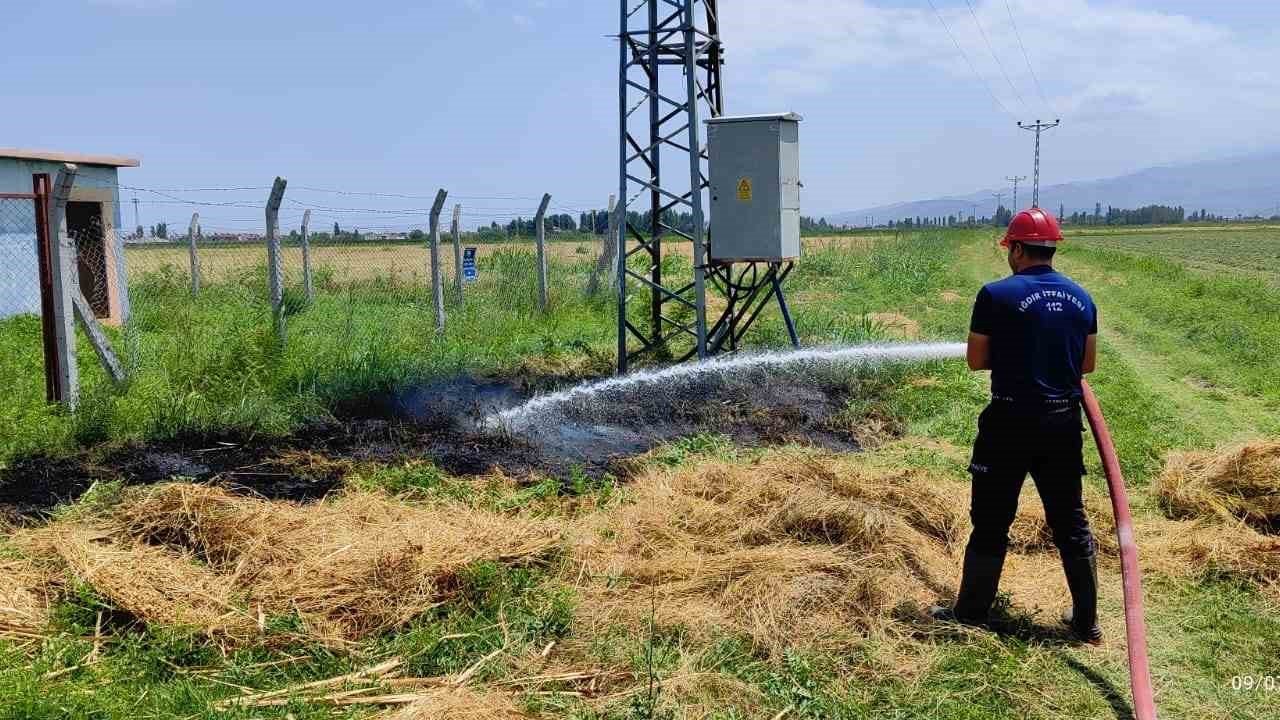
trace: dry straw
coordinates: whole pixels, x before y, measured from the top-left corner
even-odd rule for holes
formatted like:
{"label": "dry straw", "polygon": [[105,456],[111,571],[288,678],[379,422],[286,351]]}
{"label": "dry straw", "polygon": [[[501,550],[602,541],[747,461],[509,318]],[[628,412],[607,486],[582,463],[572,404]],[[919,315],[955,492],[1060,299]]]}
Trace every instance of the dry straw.
{"label": "dry straw", "polygon": [[532,717],[520,711],[510,693],[478,690],[462,687],[432,690],[422,694],[420,698],[402,709],[379,716],[385,720],[517,720]]}
{"label": "dry straw", "polygon": [[29,540],[34,548],[44,547],[49,554],[60,558],[74,577],[87,584],[121,610],[146,623],[200,630],[214,638],[234,643],[247,641],[256,634],[256,624],[240,592],[227,579],[175,553],[126,539],[119,539],[105,529],[73,524],[55,524],[32,535]]}
{"label": "dry straw", "polygon": [[1280,600],[1280,506],[1280,441],[1265,441],[1206,452],[1178,452],[1170,454],[1156,487],[1161,507],[1170,517],[1193,522],[1159,522],[1149,552],[1157,569],[1171,575],[1218,574],[1252,582],[1263,588],[1271,597]]}
{"label": "dry straw", "polygon": [[183,484],[160,485],[138,501],[125,505],[117,516],[122,532],[177,551],[191,551],[272,613],[296,612],[310,635],[337,642],[356,640],[399,626],[447,598],[456,590],[460,571],[479,561],[515,561],[544,554],[559,543],[558,529],[548,523],[478,510],[458,504],[418,507],[375,492],[352,492],[311,505],[275,502],[233,494],[220,488]]}
{"label": "dry straw", "polygon": [[[343,645],[397,627],[442,602],[457,590],[461,570],[480,561],[518,562],[544,555],[560,544],[559,530],[550,523],[450,504],[422,508],[373,492],[353,492],[307,506],[237,495],[221,488],[187,484],[167,484],[145,490],[122,503],[111,518],[90,526],[86,520],[69,519],[20,535],[32,557],[56,559],[70,574],[140,621],[195,629],[230,645],[259,638],[273,615],[297,615],[307,636],[334,645]],[[14,572],[0,586],[0,599],[12,597],[13,613],[0,608],[0,622],[28,627],[44,621],[39,590],[50,588],[47,579]]]}
{"label": "dry straw", "polygon": [[48,570],[28,560],[16,559],[0,561],[0,637],[24,640],[42,637],[48,621],[51,589],[54,578]]}
{"label": "dry straw", "polygon": [[1153,534],[1144,557],[1149,558],[1153,568],[1167,575],[1178,576],[1213,574],[1236,578],[1257,584],[1275,600],[1280,601],[1280,537],[1261,534],[1239,521],[1225,523],[1216,519],[1203,519],[1190,523],[1164,523],[1163,532]]}
{"label": "dry straw", "polygon": [[[877,472],[802,453],[782,453],[748,466],[708,460],[695,468],[651,471],[635,480],[632,501],[587,520],[578,532],[575,577],[592,579],[583,590],[582,616],[594,623],[643,623],[652,603],[658,624],[683,626],[704,634],[727,630],[744,633],[774,652],[790,645],[839,646],[884,627],[892,610],[901,602],[927,603],[952,586],[956,567],[953,552],[963,537],[963,504],[919,472]],[[963,485],[949,483],[951,492],[962,493]]]}
{"label": "dry straw", "polygon": [[1171,454],[1158,481],[1157,489],[1162,507],[1172,518],[1190,518],[1215,517],[1225,520],[1240,520],[1264,532],[1280,531],[1280,439],[1236,446],[1210,452],[1179,452]]}

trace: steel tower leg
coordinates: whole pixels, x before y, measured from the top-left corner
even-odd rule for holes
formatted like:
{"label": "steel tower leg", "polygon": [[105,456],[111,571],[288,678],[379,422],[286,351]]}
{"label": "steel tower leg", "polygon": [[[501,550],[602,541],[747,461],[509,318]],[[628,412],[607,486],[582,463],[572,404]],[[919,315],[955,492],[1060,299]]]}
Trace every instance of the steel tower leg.
{"label": "steel tower leg", "polygon": [[[658,359],[691,355],[707,358],[706,276],[707,248],[703,195],[708,183],[700,120],[721,115],[723,98],[720,73],[721,50],[715,0],[640,0],[632,7],[620,0],[619,145],[619,197],[622,205],[618,230],[618,371],[624,374],[637,356],[648,355]],[[663,241],[673,239],[692,243],[692,280],[664,277]],[[662,151],[688,157],[688,177],[681,172],[663,176]],[[647,289],[648,313],[636,313],[628,305]],[[685,213],[692,220],[682,227],[674,213]],[[635,201],[643,197],[648,199],[643,208]],[[639,118],[647,119],[647,127],[641,126]],[[684,87],[674,92],[677,81]]]}

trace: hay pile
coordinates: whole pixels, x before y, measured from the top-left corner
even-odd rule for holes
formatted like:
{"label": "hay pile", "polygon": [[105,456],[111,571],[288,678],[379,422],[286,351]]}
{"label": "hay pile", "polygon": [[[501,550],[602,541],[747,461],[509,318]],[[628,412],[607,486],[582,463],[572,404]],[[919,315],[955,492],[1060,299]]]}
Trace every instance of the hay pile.
{"label": "hay pile", "polygon": [[1280,440],[1271,440],[1208,452],[1183,452],[1171,454],[1158,481],[1157,490],[1162,508],[1170,517],[1184,519],[1215,517],[1227,521],[1241,521],[1262,532],[1269,533],[1280,532]]}
{"label": "hay pile", "polygon": [[574,576],[594,579],[585,589],[580,615],[590,622],[643,624],[653,603],[659,625],[679,625],[704,634],[724,629],[743,633],[770,651],[796,644],[836,647],[885,626],[894,607],[904,602],[928,603],[951,588],[958,568],[953,552],[964,538],[965,486],[952,482],[943,485],[916,471],[882,472],[801,453],[777,453],[751,466],[712,461],[676,471],[653,470],[633,482],[633,501],[587,520],[578,533]]}
{"label": "hay pile", "polygon": [[246,608],[242,595],[229,580],[193,562],[189,558],[125,538],[117,538],[108,529],[74,524],[55,524],[30,536],[30,547],[48,556],[59,558],[74,577],[89,585],[100,595],[111,600],[115,606],[143,622],[199,630],[213,638],[234,644],[247,641],[258,633],[256,622]]}
{"label": "hay pile", "polygon": [[92,528],[73,522],[56,523],[29,536],[28,545],[35,553],[58,558],[73,575],[140,620],[193,628],[235,644],[261,633],[269,616],[297,614],[306,635],[337,646],[399,626],[449,597],[457,589],[458,573],[478,561],[515,561],[544,554],[559,543],[559,531],[548,523],[482,511],[460,505],[412,506],[376,492],[352,492],[308,506],[236,495],[220,488],[188,484],[168,484],[149,489],[120,505],[111,521]]}
{"label": "hay pile", "polygon": [[1172,576],[1214,575],[1238,578],[1258,585],[1273,598],[1280,600],[1280,439],[1228,447],[1210,452],[1171,452],[1155,488],[1161,508],[1171,519],[1148,524],[1153,539],[1145,556],[1150,558],[1154,569]]}
{"label": "hay pile", "polygon": [[22,639],[39,638],[43,632],[49,618],[50,595],[48,591],[54,580],[47,570],[26,559],[0,560],[0,636]]}
{"label": "hay pile", "polygon": [[1232,577],[1254,583],[1275,600],[1280,601],[1280,537],[1262,534],[1239,522],[1224,523],[1215,519],[1202,519],[1192,523],[1182,522],[1167,523],[1161,530],[1154,533],[1143,554],[1143,561],[1159,572],[1175,577],[1203,575]]}
{"label": "hay pile", "polygon": [[249,592],[252,600],[275,612],[297,612],[310,635],[337,640],[354,640],[401,625],[450,595],[456,588],[458,573],[471,564],[484,560],[509,561],[543,554],[558,543],[558,531],[549,524],[451,505],[428,508],[412,506],[375,492],[351,492],[312,506],[273,502],[236,495],[214,487],[176,484],[158,487],[137,502],[125,506],[117,515],[122,528],[132,536],[179,551],[190,551]]}

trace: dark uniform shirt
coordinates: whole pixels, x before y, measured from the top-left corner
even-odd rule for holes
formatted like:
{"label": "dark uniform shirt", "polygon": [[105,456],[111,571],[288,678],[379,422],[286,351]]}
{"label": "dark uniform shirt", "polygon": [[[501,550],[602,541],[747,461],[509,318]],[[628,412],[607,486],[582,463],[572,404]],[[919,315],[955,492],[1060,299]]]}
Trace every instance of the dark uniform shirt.
{"label": "dark uniform shirt", "polygon": [[1098,331],[1097,310],[1089,294],[1071,279],[1045,264],[1028,268],[1012,276],[986,285],[977,295],[970,331],[990,337],[990,358],[994,404],[1008,403],[1031,411],[1051,412],[1078,408],[1081,397],[1081,383],[1087,337]]}

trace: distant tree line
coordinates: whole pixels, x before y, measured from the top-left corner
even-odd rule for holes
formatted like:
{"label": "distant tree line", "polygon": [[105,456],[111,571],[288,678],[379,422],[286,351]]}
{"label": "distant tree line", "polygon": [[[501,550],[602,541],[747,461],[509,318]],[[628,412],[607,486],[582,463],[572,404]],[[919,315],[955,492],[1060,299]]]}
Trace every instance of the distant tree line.
{"label": "distant tree line", "polygon": [[887,226],[892,229],[906,229],[960,227],[974,224],[985,225],[991,225],[1000,227],[1007,226],[1012,218],[1012,211],[1000,204],[992,217],[985,216],[976,218],[972,216],[967,217],[962,214],[953,214],[945,216],[917,216],[888,221]]}
{"label": "distant tree line", "polygon": [[[1066,223],[1077,225],[1142,225],[1181,224],[1187,220],[1186,210],[1180,206],[1150,205],[1134,209],[1125,209],[1108,206],[1104,215],[1101,203],[1097,203],[1093,213],[1075,212],[1064,219]],[[1206,222],[1211,216],[1203,210],[1192,215],[1193,221],[1202,221],[1196,218],[1203,217]]]}
{"label": "distant tree line", "polygon": [[836,229],[824,218],[815,219],[807,216],[800,217],[800,228],[802,233],[827,232]]}

